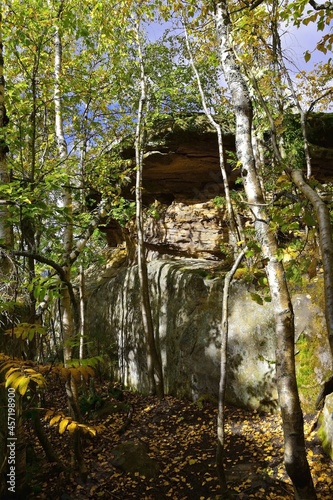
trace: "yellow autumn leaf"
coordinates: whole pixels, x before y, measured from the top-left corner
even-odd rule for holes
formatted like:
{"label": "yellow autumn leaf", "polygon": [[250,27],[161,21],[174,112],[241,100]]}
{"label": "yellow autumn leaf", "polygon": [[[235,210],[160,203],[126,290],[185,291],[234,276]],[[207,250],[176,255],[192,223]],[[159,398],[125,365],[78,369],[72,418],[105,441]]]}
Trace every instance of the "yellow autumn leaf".
{"label": "yellow autumn leaf", "polygon": [[22,396],[25,394],[28,387],[29,381],[30,383],[30,378],[24,377],[20,382],[18,386],[19,392]]}
{"label": "yellow autumn leaf", "polygon": [[34,373],[36,374],[32,376],[32,378],[39,386],[43,386],[46,385],[46,381],[42,374],[38,373]]}
{"label": "yellow autumn leaf", "polygon": [[71,375],[76,382],[80,382],[81,378],[81,374],[79,370],[75,368],[69,368],[69,370],[71,374]]}
{"label": "yellow autumn leaf", "polygon": [[66,430],[70,432],[71,433],[72,433],[76,430],[78,426],[76,422],[71,422],[67,427],[67,429]]}
{"label": "yellow autumn leaf", "polygon": [[21,376],[21,372],[19,371],[13,371],[9,377],[6,377],[6,387],[10,386],[13,381],[17,378]]}
{"label": "yellow autumn leaf", "polygon": [[65,368],[61,368],[60,373],[61,373],[61,377],[65,380],[69,379],[70,373],[69,369]]}
{"label": "yellow autumn leaf", "polygon": [[91,366],[87,366],[85,369],[88,374],[93,377],[95,376],[95,374],[94,370]]}
{"label": "yellow autumn leaf", "polygon": [[49,423],[50,425],[51,426],[59,422],[63,416],[64,415],[58,414],[56,415],[51,419]]}
{"label": "yellow autumn leaf", "polygon": [[95,437],[97,433],[95,429],[91,427],[88,427],[88,432],[91,436]]}
{"label": "yellow autumn leaf", "polygon": [[[16,372],[21,373],[20,367],[18,367],[17,365],[9,369],[6,373],[6,380],[12,373]],[[5,365],[8,366],[10,365]]]}
{"label": "yellow autumn leaf", "polygon": [[11,387],[16,390],[20,384],[22,380],[23,379],[25,378],[24,375],[21,375],[21,376],[17,378],[11,383]]}
{"label": "yellow autumn leaf", "polygon": [[52,409],[49,410],[48,409],[45,415],[44,420],[48,420],[53,414],[54,416],[54,410]]}
{"label": "yellow autumn leaf", "polygon": [[62,434],[64,433],[70,421],[68,418],[66,418],[62,420],[59,425],[59,433]]}
{"label": "yellow autumn leaf", "polygon": [[88,372],[87,372],[85,367],[78,367],[78,370],[82,376],[85,381],[88,381],[89,377],[89,376]]}

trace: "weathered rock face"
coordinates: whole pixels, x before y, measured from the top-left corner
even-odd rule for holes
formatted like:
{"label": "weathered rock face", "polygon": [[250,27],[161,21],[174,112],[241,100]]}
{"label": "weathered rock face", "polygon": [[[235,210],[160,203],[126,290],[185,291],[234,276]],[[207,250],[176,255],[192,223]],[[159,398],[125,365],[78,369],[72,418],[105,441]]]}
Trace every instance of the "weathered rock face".
{"label": "weathered rock face", "polygon": [[223,257],[222,248],[229,244],[229,233],[226,221],[227,214],[225,209],[217,208],[212,202],[192,204],[178,203],[174,202],[169,206],[156,206],[155,217],[151,216],[146,220],[145,227],[145,240],[147,248],[152,252],[156,252],[155,257],[161,254],[170,256],[175,255],[190,257],[209,259],[220,259]]}
{"label": "weathered rock face", "polygon": [[[217,394],[219,377],[219,362],[222,279],[206,279],[211,267],[218,266],[229,243],[228,223],[225,208],[218,209],[211,200],[224,194],[219,162],[216,134],[203,116],[191,116],[184,127],[172,118],[159,128],[148,144],[143,176],[143,199],[146,207],[145,236],[148,252],[151,293],[155,331],[162,357],[167,392],[182,397],[195,398],[206,393]],[[127,384],[143,392],[147,391],[147,368],[139,302],[139,286],[136,267],[125,268],[125,251],[121,251],[117,264],[106,265],[104,273],[97,268],[90,290],[87,321],[90,334],[98,338],[100,346],[113,362],[112,369],[113,375]],[[271,304],[265,303],[261,306],[252,301],[245,285],[235,281],[231,289],[230,306],[229,373],[227,397],[231,404],[255,408],[267,409],[276,407],[274,320]],[[322,299],[322,284],[318,287],[311,284],[309,289],[295,295],[293,301],[296,320],[296,362],[302,406],[312,412],[321,384],[333,370],[327,339]],[[333,145],[332,140],[333,114],[311,116],[308,129],[313,169],[316,178],[323,183],[333,181]],[[112,220],[105,228],[110,248],[126,240],[128,252],[133,261],[135,241],[135,230],[129,226],[125,231]],[[225,160],[229,161],[235,148],[232,125],[229,129],[224,127]],[[227,167],[231,188],[237,189],[235,182],[238,174],[230,160]],[[332,410],[326,405],[327,416],[324,421],[329,433],[333,434],[329,426]],[[133,149],[129,148],[125,153],[124,159],[133,159]],[[125,197],[132,199],[133,195],[128,187]]]}
{"label": "weathered rock face", "polygon": [[[197,259],[180,259],[175,261],[161,260],[152,261],[148,266],[151,291],[151,300],[156,336],[162,359],[167,393],[195,400],[206,393],[218,395],[221,304],[223,279],[208,279],[207,262]],[[271,304],[266,302],[261,306],[252,300],[246,285],[236,281],[231,287],[230,300],[229,367],[227,390],[227,399],[232,404],[250,408],[273,409],[278,405],[275,381],[275,343],[274,318]],[[125,384],[145,393],[148,388],[144,335],[142,330],[139,300],[139,285],[136,266],[129,268],[120,269],[112,278],[101,279],[100,285],[89,290],[87,327],[91,335],[98,338],[100,346],[113,362],[111,373]],[[328,345],[324,335],[324,314],[305,296],[295,296],[294,303],[298,336],[302,341],[296,347],[301,351],[306,338],[311,345],[311,356],[316,357],[316,369],[312,377],[312,385],[319,385],[332,367],[328,352]],[[312,340],[318,337],[318,320],[323,328],[323,338],[317,344]],[[307,311],[307,317],[303,312],[305,307]]]}
{"label": "weathered rock face", "polygon": [[326,397],[325,404],[322,415],[321,426],[318,433],[323,445],[323,448],[333,461],[333,394],[331,394]]}
{"label": "weathered rock face", "polygon": [[[315,294],[311,295],[308,293],[294,295],[293,300],[296,330],[296,339],[297,339],[295,351],[296,361],[296,371],[298,383],[300,391],[300,397],[303,409],[309,412],[315,412],[315,404],[320,388],[320,384],[329,377],[332,367],[332,361],[327,336],[325,317],[322,310],[316,302]],[[313,290],[314,285],[316,289],[323,288],[322,279],[313,284],[308,285],[309,291]]]}
{"label": "weathered rock face", "polygon": [[[147,220],[145,240],[151,245],[150,249],[160,254],[210,258],[221,257],[217,235],[220,233],[222,242],[228,241],[228,225],[225,211],[215,208],[212,201],[216,196],[225,196],[219,162],[218,147],[216,132],[204,116],[199,114],[185,117],[183,121],[171,117],[160,124],[148,142],[143,172],[143,202],[150,212],[154,211],[157,204],[162,216],[155,219],[151,217]],[[321,183],[333,181],[333,143],[331,138],[333,127],[333,114],[317,114],[312,115],[308,125],[313,173]],[[231,157],[235,152],[234,124],[220,120],[223,131],[224,159],[231,189],[237,190],[236,180],[239,176],[239,170],[235,168],[234,161]],[[115,221],[110,221],[104,229],[110,246],[115,246],[126,239],[126,235]],[[134,158],[133,148],[124,151],[124,159]],[[129,199],[134,199],[129,185],[122,195]]]}
{"label": "weathered rock face", "polygon": [[126,441],[113,448],[111,452],[114,458],[112,458],[111,463],[122,471],[129,474],[134,475],[138,473],[146,477],[151,478],[155,477],[158,473],[160,467],[158,463],[148,456],[148,448],[142,443],[137,443],[133,441]]}

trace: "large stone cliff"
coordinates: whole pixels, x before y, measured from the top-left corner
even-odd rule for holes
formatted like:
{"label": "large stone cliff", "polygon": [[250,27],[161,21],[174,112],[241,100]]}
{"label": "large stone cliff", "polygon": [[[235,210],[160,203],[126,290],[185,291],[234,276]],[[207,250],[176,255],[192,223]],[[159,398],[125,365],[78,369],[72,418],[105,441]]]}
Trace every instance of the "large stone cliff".
{"label": "large stone cliff", "polygon": [[[192,399],[209,394],[217,396],[218,392],[221,337],[221,310],[223,279],[219,275],[219,264],[200,259],[181,258],[176,260],[157,259],[148,264],[151,302],[156,339],[163,363],[166,391],[171,394]],[[100,269],[99,281],[90,281],[87,290],[87,327],[90,335],[98,340],[99,350],[111,361],[110,374],[124,384],[143,392],[147,392],[148,386],[145,340],[141,318],[137,266],[126,267],[123,259],[125,255],[121,250],[109,251],[104,270]],[[251,294],[254,290],[240,280],[235,280],[230,291],[230,299],[227,398],[230,404],[257,409],[272,409],[278,406],[275,382],[275,342],[274,315],[271,303],[264,300],[262,306],[253,300]],[[309,295],[315,283],[309,283],[305,293],[294,293],[293,302],[296,324],[296,359],[303,402],[306,409],[312,409],[321,384],[332,371],[332,365],[326,331],[325,318],[316,294]],[[318,278],[315,284],[317,291],[322,288],[322,278]]]}
{"label": "large stone cliff", "polygon": [[[201,116],[184,130],[173,124],[155,134],[149,144],[144,173],[143,196],[146,209],[144,230],[147,253],[151,301],[156,339],[161,356],[167,392],[182,397],[194,399],[208,394],[217,396],[219,375],[221,304],[223,280],[221,271],[228,269],[229,230],[225,207],[216,205],[212,200],[217,196],[224,196],[218,158],[216,136]],[[126,385],[143,392],[147,391],[147,370],[144,339],[139,302],[139,285],[135,260],[135,232],[132,224],[123,229],[113,220],[104,227],[110,247],[105,253],[105,265],[89,271],[87,293],[87,329],[90,335],[97,339],[98,351],[106,357],[111,375]],[[231,288],[230,301],[227,398],[230,404],[259,409],[275,409],[278,405],[275,383],[275,347],[274,316],[271,304],[264,300],[262,305],[253,300],[253,292],[259,293],[241,280],[235,280]],[[294,290],[293,303],[296,321],[296,364],[302,403],[305,409],[312,412],[321,384],[333,369],[327,338],[323,306],[322,278],[320,274],[300,290]],[[313,120],[310,138],[314,172],[324,185],[333,181],[333,143],[324,140],[321,132],[322,120]],[[224,129],[225,159],[231,157],[234,150],[233,130]],[[228,167],[231,185],[236,189],[237,170]],[[248,216],[244,211],[241,215],[245,224]],[[134,151],[128,150],[125,154],[130,158]],[[131,197],[129,188],[126,196]]]}

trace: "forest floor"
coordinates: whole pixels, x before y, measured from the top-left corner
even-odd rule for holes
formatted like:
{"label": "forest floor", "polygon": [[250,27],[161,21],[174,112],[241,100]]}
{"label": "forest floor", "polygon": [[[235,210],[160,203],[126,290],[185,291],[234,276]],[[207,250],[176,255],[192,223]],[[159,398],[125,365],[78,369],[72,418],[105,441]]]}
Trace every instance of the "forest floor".
{"label": "forest floor", "polygon": [[[28,470],[31,490],[28,499],[68,500],[99,499],[112,499],[161,500],[170,498],[174,500],[211,500],[219,498],[219,486],[215,462],[217,405],[207,402],[195,403],[183,401],[169,396],[160,401],[153,397],[144,397],[124,390],[124,401],[118,405],[121,411],[86,421],[91,425],[103,424],[105,428],[99,435],[84,441],[84,454],[89,474],[87,481],[83,482],[76,474],[70,477],[63,472],[56,472],[54,465],[47,463],[45,456],[31,429],[27,425],[28,439],[33,445],[33,454]],[[226,472],[228,483],[233,490],[235,499],[255,498],[284,500],[293,499],[293,490],[284,469],[281,424],[278,414],[264,414],[227,407],[226,412]],[[333,464],[323,452],[315,432],[309,433],[312,422],[311,417],[306,417],[305,431],[308,457],[319,500],[332,500]],[[147,451],[147,457],[153,460],[155,471],[154,477],[137,472],[125,473],[115,466],[115,447],[123,442],[142,443]],[[70,456],[70,439],[68,431],[60,435],[56,426],[46,427],[50,438],[62,460],[67,463]],[[126,429],[119,433],[127,418],[126,408],[134,411]],[[54,394],[58,409],[58,395]],[[108,391],[102,387],[99,391]],[[64,410],[66,405],[63,399]]]}

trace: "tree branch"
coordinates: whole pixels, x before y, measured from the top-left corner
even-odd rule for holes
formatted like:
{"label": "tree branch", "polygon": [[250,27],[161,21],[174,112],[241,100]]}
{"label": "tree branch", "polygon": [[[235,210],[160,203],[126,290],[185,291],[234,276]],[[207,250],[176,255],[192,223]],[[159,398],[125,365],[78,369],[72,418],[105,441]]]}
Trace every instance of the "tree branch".
{"label": "tree branch", "polygon": [[66,274],[62,267],[54,261],[39,254],[33,252],[23,251],[13,251],[11,255],[17,256],[30,257],[37,261],[45,264],[53,268],[57,273],[62,282],[68,287],[69,292],[74,309],[76,315],[78,309],[77,302],[75,298],[73,287],[71,283],[66,279]]}
{"label": "tree branch", "polygon": [[319,4],[314,0],[309,0],[309,2],[308,2],[314,9],[319,11],[324,9],[329,10],[333,9],[333,3],[328,1],[323,4]]}

